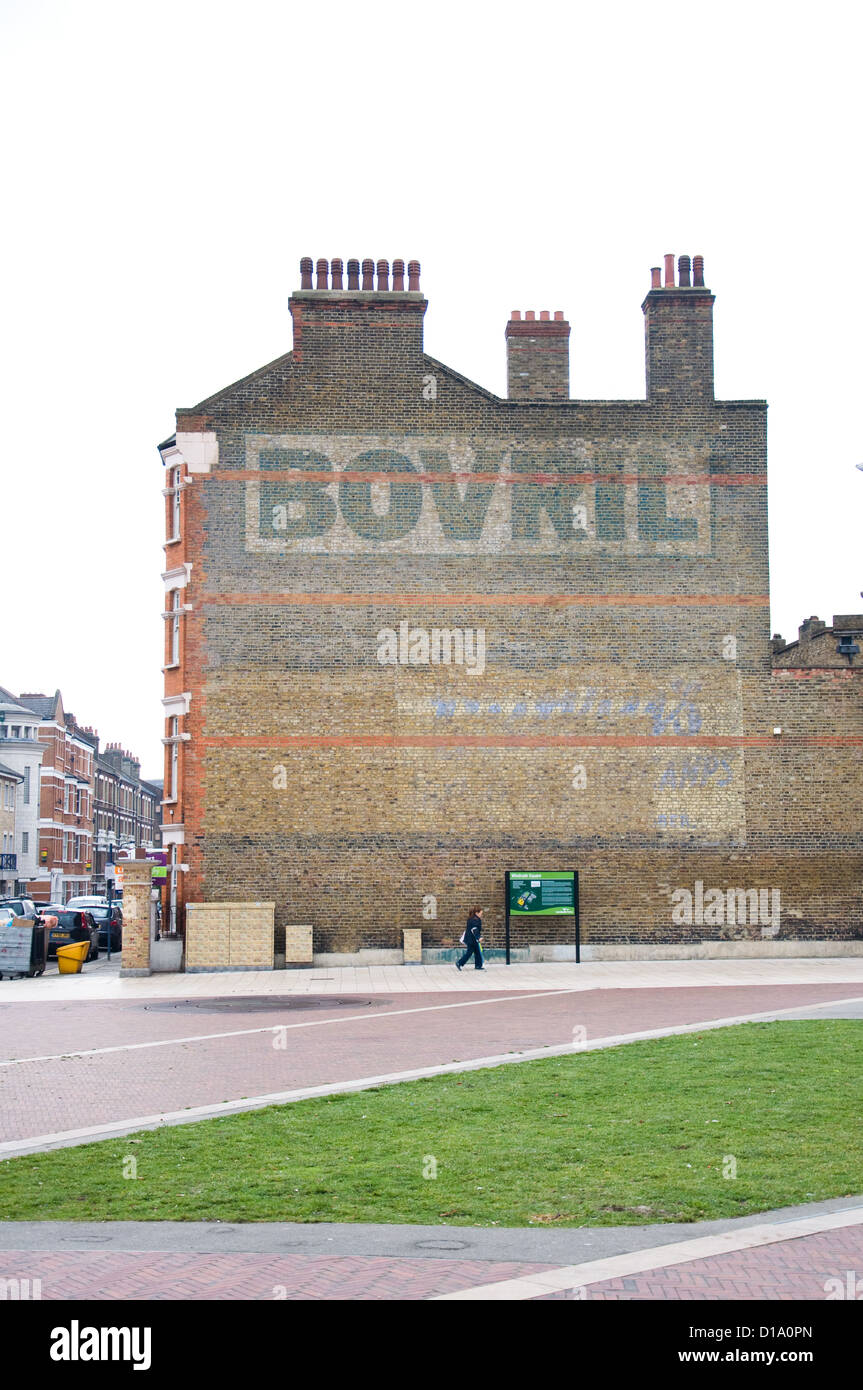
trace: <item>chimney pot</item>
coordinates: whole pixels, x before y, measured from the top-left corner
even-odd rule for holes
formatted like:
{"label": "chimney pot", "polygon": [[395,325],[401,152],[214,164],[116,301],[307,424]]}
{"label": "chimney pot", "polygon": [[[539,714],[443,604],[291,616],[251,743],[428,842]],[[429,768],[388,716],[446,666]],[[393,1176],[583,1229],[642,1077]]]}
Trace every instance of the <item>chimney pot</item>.
{"label": "chimney pot", "polygon": [[554,312],[554,321],[564,321],[564,311],[558,310]]}
{"label": "chimney pot", "polygon": [[362,263],[362,271],[363,275],[362,284],[363,291],[374,290],[374,264],[373,260],[369,258],[365,258]]}
{"label": "chimney pot", "polygon": [[664,258],[665,264],[665,288],[675,288],[674,256],[673,253],[666,253]]}
{"label": "chimney pot", "polygon": [[661,267],[653,267],[651,270],[651,289],[657,289],[661,288]]}
{"label": "chimney pot", "polygon": [[313,289],[312,276],[313,263],[311,257],[303,257],[300,262],[301,280],[301,289]]}
{"label": "chimney pot", "polygon": [[690,257],[687,255],[681,255],[678,261],[679,283],[679,287],[690,287]]}
{"label": "chimney pot", "polygon": [[521,321],[521,311],[516,309],[511,311],[511,320],[516,321]]}
{"label": "chimney pot", "polygon": [[404,292],[404,277],[405,267],[403,259],[395,259],[392,267],[393,275],[393,283],[392,287],[394,292]]}
{"label": "chimney pot", "polygon": [[328,261],[325,259],[319,259],[317,262],[317,289],[327,290],[328,286]]}
{"label": "chimney pot", "polygon": [[343,262],[341,258],[333,258],[331,265],[331,287],[335,290],[343,290]]}
{"label": "chimney pot", "polygon": [[697,287],[704,287],[704,258],[700,255],[696,255],[693,260],[693,285]]}
{"label": "chimney pot", "polygon": [[377,287],[379,291],[389,291],[389,264],[387,260],[379,260],[377,263],[377,272],[378,282]]}
{"label": "chimney pot", "polygon": [[421,269],[420,262],[416,260],[411,260],[408,265],[409,283],[408,287],[410,292],[419,292],[420,288],[420,273]]}
{"label": "chimney pot", "polygon": [[540,310],[540,320],[544,322],[550,321],[550,314],[548,310]]}
{"label": "chimney pot", "polygon": [[347,263],[348,285],[348,290],[359,290],[359,261],[356,259],[349,259]]}
{"label": "chimney pot", "polygon": [[535,321],[535,312],[531,310],[525,312],[525,319],[528,321]]}

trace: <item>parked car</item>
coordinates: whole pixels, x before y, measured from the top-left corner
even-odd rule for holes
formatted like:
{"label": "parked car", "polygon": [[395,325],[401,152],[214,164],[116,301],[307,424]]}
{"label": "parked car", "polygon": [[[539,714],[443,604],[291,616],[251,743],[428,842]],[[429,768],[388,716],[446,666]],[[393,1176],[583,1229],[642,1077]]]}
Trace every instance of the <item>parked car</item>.
{"label": "parked car", "polygon": [[119,952],[122,947],[122,925],[123,921],[122,912],[118,904],[107,904],[96,906],[91,906],[88,910],[99,928],[99,944],[101,948],[107,950],[110,929],[110,952]]}
{"label": "parked car", "polygon": [[32,899],[25,897],[4,897],[0,899],[0,907],[9,907],[15,915],[31,919],[35,919],[37,913],[37,909],[36,905]]}
{"label": "parked car", "polygon": [[69,911],[66,907],[54,908],[50,906],[43,909],[43,916],[56,916],[57,924],[48,929],[48,957],[56,956],[57,947],[89,939],[90,947],[86,960],[98,959],[99,949],[99,928],[90,911],[78,910]]}
{"label": "parked car", "polygon": [[[92,895],[90,896],[79,896],[70,898],[66,904],[67,909],[90,909],[94,907],[101,907],[109,905],[109,901],[106,895]],[[115,898],[112,902],[116,902]]]}

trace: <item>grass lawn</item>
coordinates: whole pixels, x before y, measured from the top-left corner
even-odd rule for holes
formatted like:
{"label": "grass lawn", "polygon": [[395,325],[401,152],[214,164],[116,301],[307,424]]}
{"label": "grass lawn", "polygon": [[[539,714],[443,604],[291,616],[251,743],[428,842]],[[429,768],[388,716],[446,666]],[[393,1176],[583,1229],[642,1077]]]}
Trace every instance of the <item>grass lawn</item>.
{"label": "grass lawn", "polygon": [[863,1090],[860,1022],[826,1020],[743,1025],[587,1053],[396,1085],[356,1094],[308,1101],[0,1163],[0,1219],[118,1220],[325,1221],[521,1226],[608,1225],[730,1217],[801,1202],[863,1192]]}

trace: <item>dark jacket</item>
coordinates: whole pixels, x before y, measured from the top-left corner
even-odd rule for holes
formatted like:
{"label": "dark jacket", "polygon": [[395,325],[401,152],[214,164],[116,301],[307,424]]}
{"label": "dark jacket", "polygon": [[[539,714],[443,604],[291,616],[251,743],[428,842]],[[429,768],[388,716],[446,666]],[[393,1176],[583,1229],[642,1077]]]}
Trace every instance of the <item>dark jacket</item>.
{"label": "dark jacket", "polygon": [[473,915],[468,918],[465,935],[465,941],[469,944],[471,936],[478,941],[482,933],[482,921],[478,916]]}

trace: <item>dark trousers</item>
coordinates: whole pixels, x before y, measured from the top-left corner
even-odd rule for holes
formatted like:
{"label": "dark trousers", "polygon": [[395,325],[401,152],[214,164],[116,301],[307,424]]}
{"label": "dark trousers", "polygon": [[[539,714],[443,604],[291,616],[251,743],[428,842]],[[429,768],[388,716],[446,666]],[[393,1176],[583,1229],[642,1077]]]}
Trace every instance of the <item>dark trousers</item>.
{"label": "dark trousers", "polygon": [[471,955],[475,955],[475,968],[479,969],[483,968],[482,961],[482,956],[478,940],[471,931],[468,934],[465,953],[458,962],[459,966],[464,966],[469,960]]}

